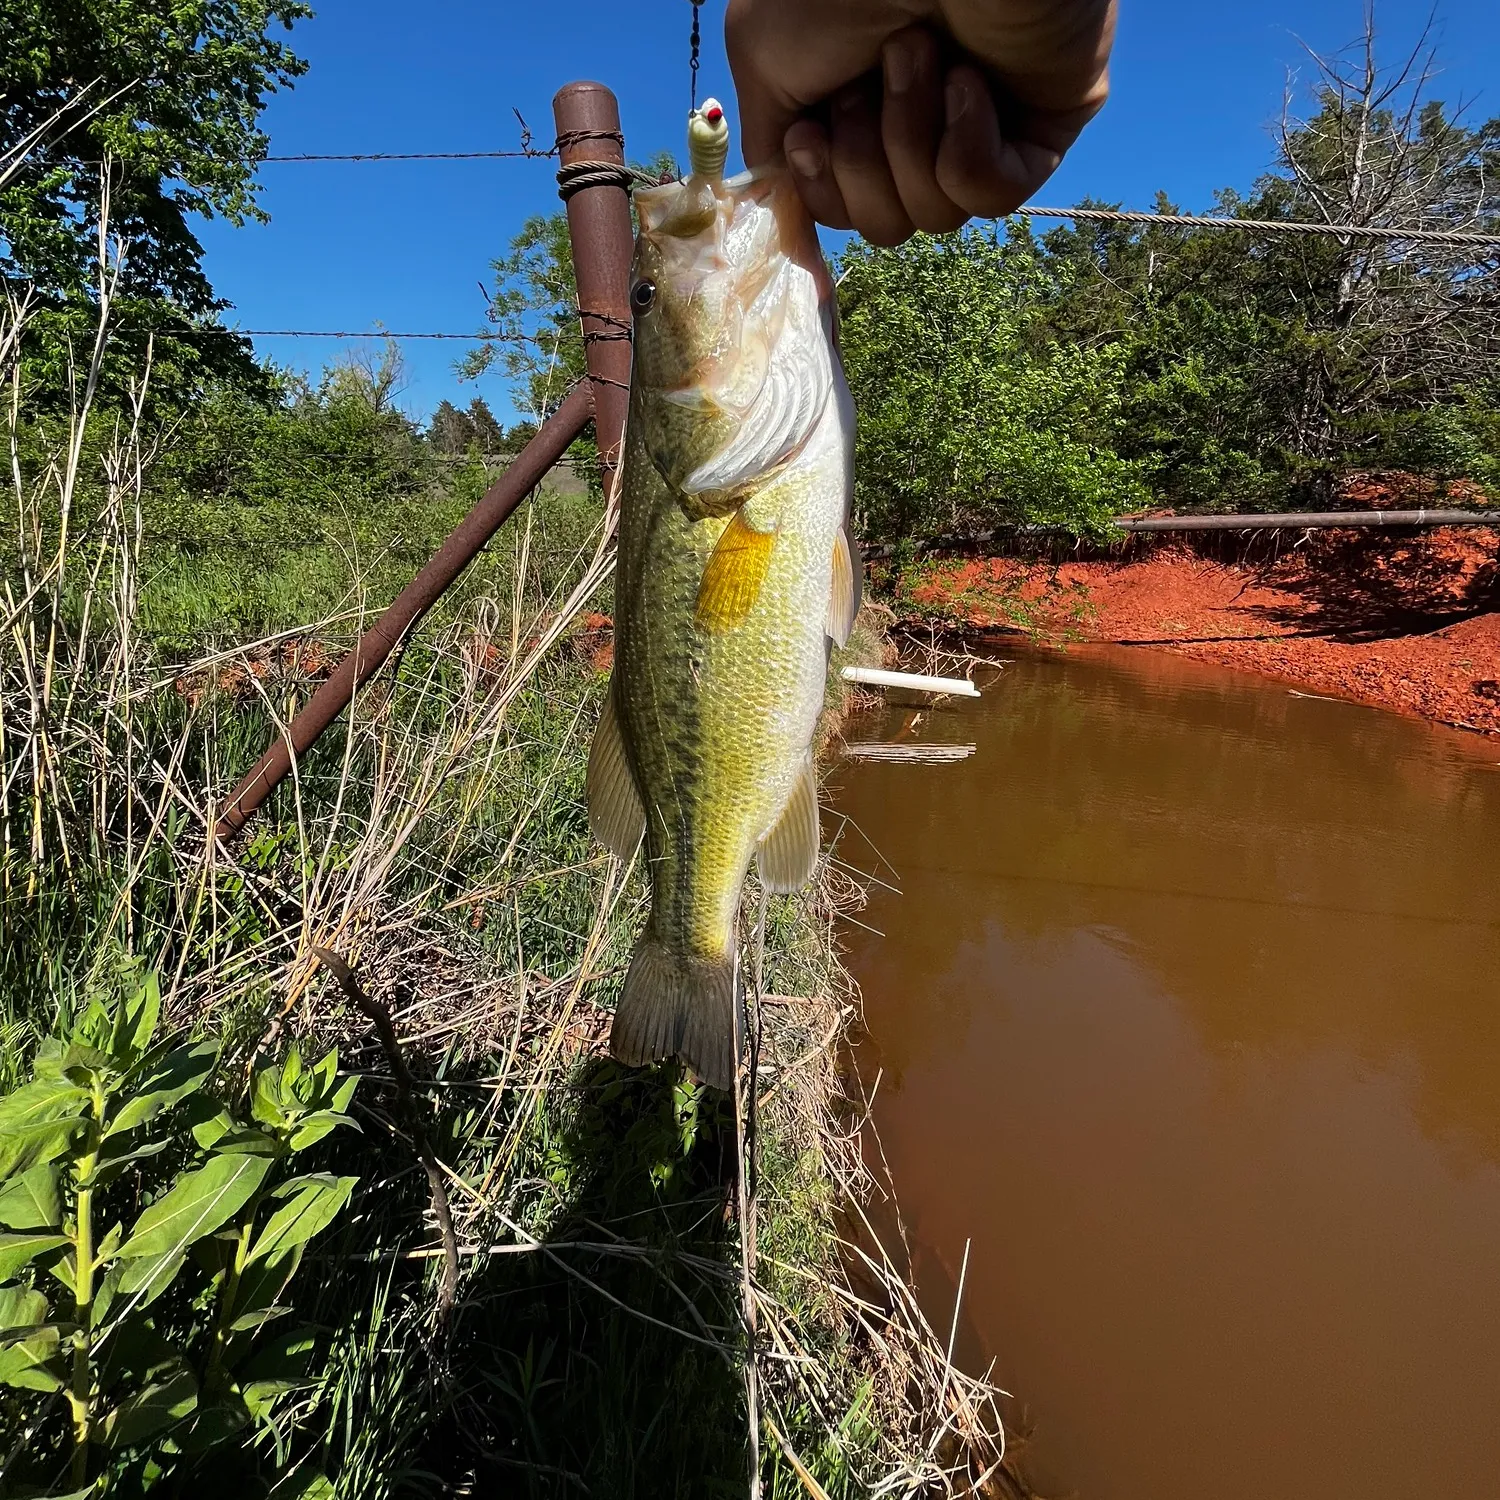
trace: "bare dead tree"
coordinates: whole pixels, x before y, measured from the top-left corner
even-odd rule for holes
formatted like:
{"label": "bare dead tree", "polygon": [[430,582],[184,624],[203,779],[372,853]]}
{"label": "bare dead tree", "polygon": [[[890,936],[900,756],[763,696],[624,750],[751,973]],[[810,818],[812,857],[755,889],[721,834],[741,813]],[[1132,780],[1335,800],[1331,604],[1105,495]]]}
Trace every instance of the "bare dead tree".
{"label": "bare dead tree", "polygon": [[[1362,37],[1343,53],[1327,56],[1308,51],[1317,73],[1310,94],[1316,109],[1304,118],[1295,114],[1290,93],[1277,132],[1279,154],[1299,215],[1361,226],[1491,230],[1500,224],[1500,119],[1469,127],[1462,101],[1451,111],[1430,94],[1438,69],[1431,17],[1409,53],[1391,68],[1380,65],[1374,0],[1368,0]],[[1339,241],[1326,312],[1330,360],[1357,361],[1365,373],[1351,385],[1345,368],[1343,385],[1362,402],[1376,402],[1399,390],[1416,397],[1445,394],[1469,382],[1500,355],[1500,253],[1398,240],[1369,241],[1351,237]]]}
{"label": "bare dead tree", "polygon": [[347,354],[330,372],[333,380],[357,393],[378,415],[395,410],[397,400],[410,383],[410,376],[399,346],[395,340],[386,337],[377,349],[361,345]]}

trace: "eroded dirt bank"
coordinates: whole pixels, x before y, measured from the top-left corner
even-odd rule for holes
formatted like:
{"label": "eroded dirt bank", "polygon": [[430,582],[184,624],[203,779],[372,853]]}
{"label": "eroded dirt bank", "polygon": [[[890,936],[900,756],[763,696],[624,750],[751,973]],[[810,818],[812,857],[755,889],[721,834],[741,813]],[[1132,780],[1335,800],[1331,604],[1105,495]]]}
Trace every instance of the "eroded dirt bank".
{"label": "eroded dirt bank", "polygon": [[1140,544],[1118,559],[1032,562],[1010,558],[951,559],[927,566],[911,596],[965,626],[1012,628],[1024,609],[1047,641],[1079,638],[1161,649],[1274,677],[1309,691],[1354,699],[1485,733],[1500,734],[1500,530],[1451,528],[1418,534],[1326,532],[1245,547],[1241,542]]}

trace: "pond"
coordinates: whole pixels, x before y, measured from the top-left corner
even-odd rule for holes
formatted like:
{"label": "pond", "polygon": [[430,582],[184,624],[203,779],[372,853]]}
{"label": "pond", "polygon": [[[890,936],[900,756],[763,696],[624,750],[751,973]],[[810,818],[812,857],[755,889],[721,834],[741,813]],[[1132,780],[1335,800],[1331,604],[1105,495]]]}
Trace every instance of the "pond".
{"label": "pond", "polygon": [[870,1036],[858,1059],[897,1191],[930,1317],[946,1333],[967,1244],[962,1337],[1009,1391],[1008,1425],[1027,1434],[1024,1468],[1042,1493],[1098,1500],[1369,1500],[1370,1495],[1492,1498],[1500,1485],[1500,744],[1161,654],[1095,647],[1021,653],[973,699],[923,715],[892,707],[849,725],[848,740],[975,748],[945,763],[845,760],[831,790],[842,858],[885,881],[845,934]]}

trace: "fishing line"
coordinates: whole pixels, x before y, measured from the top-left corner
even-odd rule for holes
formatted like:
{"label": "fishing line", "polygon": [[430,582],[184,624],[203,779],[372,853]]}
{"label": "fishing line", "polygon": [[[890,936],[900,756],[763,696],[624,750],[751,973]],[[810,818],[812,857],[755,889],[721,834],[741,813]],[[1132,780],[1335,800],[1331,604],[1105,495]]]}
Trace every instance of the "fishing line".
{"label": "fishing line", "polygon": [[692,11],[692,18],[689,42],[690,50],[690,113],[697,110],[697,102],[701,47],[700,12],[705,0],[690,0]]}
{"label": "fishing line", "polygon": [[[761,1402],[757,1344],[757,1309],[754,1282],[757,1255],[758,1159],[758,1094],[762,1031],[763,970],[768,894],[762,886],[758,915],[751,941],[754,947],[753,971],[747,976],[740,935],[736,933],[733,980],[733,1017],[735,1069],[733,1082],[737,1156],[736,1215],[739,1224],[741,1317],[745,1333],[744,1385],[747,1415],[749,1500],[759,1500],[762,1494],[760,1440]],[[748,1005],[753,997],[753,1017]]]}

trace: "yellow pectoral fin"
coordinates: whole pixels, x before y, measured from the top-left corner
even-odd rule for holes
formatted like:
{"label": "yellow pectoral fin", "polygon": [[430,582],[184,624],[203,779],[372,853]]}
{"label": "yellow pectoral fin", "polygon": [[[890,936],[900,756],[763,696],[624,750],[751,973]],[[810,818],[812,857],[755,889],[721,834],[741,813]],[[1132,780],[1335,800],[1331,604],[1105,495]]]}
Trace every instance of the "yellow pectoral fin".
{"label": "yellow pectoral fin", "polygon": [[759,595],[767,574],[776,540],[776,531],[756,531],[747,523],[742,510],[736,512],[723,532],[704,570],[696,600],[695,619],[701,628],[714,632],[721,632],[736,628],[747,619]]}

